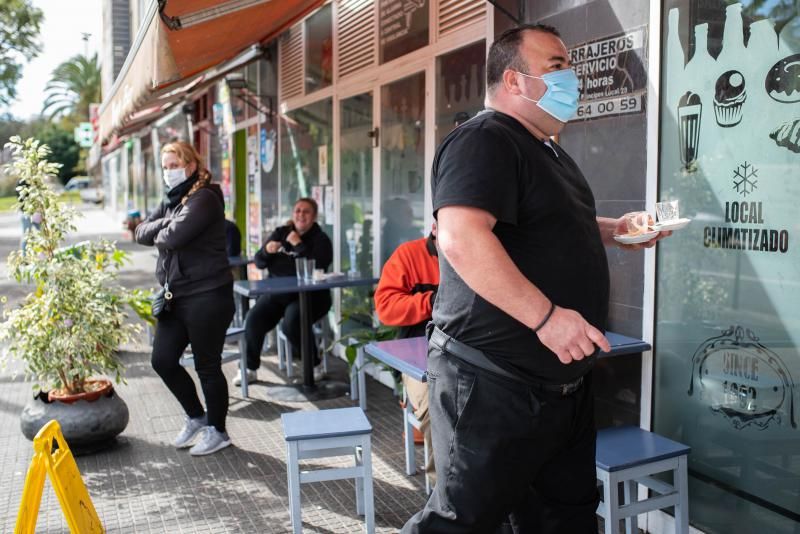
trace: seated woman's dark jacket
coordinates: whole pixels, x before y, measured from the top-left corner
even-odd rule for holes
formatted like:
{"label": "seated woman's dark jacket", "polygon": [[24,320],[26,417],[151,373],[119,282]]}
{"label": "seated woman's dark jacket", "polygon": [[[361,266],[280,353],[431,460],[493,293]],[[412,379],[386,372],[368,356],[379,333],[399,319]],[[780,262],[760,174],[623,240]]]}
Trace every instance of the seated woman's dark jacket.
{"label": "seated woman's dark jacket", "polygon": [[156,275],[161,286],[168,280],[170,289],[177,298],[210,290],[232,282],[232,275],[226,251],[226,237],[223,195],[218,185],[211,184],[198,190],[187,198],[185,204],[179,203],[172,208],[165,201],[135,228],[135,239],[139,244],[158,247]]}
{"label": "seated woman's dark jacket", "polygon": [[[333,256],[332,244],[329,238],[317,223],[314,223],[310,229],[301,236],[301,243],[293,247],[285,238],[294,230],[290,224],[276,228],[267,239],[265,243],[254,256],[255,263],[258,268],[267,269],[270,277],[279,276],[295,276],[296,272],[295,265],[296,256],[315,259],[315,268],[327,270],[332,262]],[[271,241],[277,241],[281,243],[285,251],[294,254],[292,255],[281,252],[271,254],[266,252],[265,245]]]}

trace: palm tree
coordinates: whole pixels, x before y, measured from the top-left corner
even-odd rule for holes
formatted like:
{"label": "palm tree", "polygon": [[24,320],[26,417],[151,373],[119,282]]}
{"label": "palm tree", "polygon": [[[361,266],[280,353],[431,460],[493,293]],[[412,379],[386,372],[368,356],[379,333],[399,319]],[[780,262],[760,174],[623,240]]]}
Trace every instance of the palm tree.
{"label": "palm tree", "polygon": [[73,116],[80,120],[86,121],[89,117],[89,105],[94,102],[101,102],[101,73],[97,53],[92,56],[77,55],[62,63],[53,72],[51,78],[45,88],[47,96],[43,105],[42,114],[49,113],[50,119],[60,116]]}

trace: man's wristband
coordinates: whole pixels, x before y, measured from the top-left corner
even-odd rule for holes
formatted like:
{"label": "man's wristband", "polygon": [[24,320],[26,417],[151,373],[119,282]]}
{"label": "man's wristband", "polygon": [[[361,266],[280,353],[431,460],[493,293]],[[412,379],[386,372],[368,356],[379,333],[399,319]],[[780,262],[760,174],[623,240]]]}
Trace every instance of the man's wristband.
{"label": "man's wristband", "polygon": [[532,329],[534,333],[538,332],[548,321],[552,315],[555,310],[556,305],[551,301],[549,310],[541,321],[537,326]]}

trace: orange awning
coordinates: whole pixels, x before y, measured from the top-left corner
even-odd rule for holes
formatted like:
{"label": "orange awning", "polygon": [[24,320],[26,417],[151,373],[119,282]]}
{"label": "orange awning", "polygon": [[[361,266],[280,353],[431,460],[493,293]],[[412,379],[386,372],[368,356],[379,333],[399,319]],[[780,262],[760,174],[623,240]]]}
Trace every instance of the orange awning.
{"label": "orange awning", "polygon": [[152,2],[123,67],[109,94],[105,96],[100,112],[99,132],[101,143],[125,126],[138,111],[160,104],[159,99],[174,100],[177,84],[186,80],[185,86],[196,87],[200,80],[189,80],[216,66],[217,75],[222,75],[219,65],[242,55],[255,44],[268,42],[324,2],[324,0],[167,0],[163,2]]}

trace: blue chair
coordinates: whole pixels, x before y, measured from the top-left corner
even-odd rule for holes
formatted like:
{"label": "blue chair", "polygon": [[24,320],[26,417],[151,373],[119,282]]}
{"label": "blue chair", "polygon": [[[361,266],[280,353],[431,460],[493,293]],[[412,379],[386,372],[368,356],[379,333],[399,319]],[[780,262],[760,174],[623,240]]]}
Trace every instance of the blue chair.
{"label": "blue chair", "polygon": [[[276,328],[277,336],[277,349],[279,370],[286,372],[287,379],[293,377],[293,346],[284,332],[282,327],[283,321],[282,319]],[[328,373],[327,349],[332,337],[328,317],[327,315],[312,325],[312,329],[315,344],[322,359],[323,371],[323,375]]]}
{"label": "blue chair", "polygon": [[[363,411],[357,407],[285,413],[281,416],[287,450],[287,466],[290,513],[294,534],[302,533],[300,485],[305,483],[355,478],[355,483],[357,514],[365,516],[365,526],[368,534],[374,534],[374,505],[371,458],[371,434],[372,428]],[[320,469],[309,471],[300,471],[299,460],[351,455],[356,459],[353,467]]]}
{"label": "blue chair", "polygon": [[[222,357],[222,363],[238,360],[240,369],[242,374],[241,391],[243,397],[248,398],[248,384],[245,370],[247,367],[244,328],[232,326],[227,329],[225,339],[226,344],[233,343],[237,343],[237,351],[227,350],[223,350]],[[186,353],[180,358],[179,362],[181,366],[194,368],[194,358],[193,353]]]}
{"label": "blue chair", "polygon": [[[598,431],[596,451],[596,474],[603,487],[603,499],[596,512],[605,520],[605,534],[617,533],[620,520],[625,519],[626,534],[636,534],[637,530],[637,515],[674,506],[676,534],[689,534],[688,515],[688,490],[687,457],[690,451],[690,447],[637,427],[610,427]],[[654,492],[655,496],[639,501],[637,493],[637,484],[641,484]],[[673,473],[673,483],[669,484],[651,476],[669,471]],[[623,484],[624,503],[619,501],[619,484]]]}

